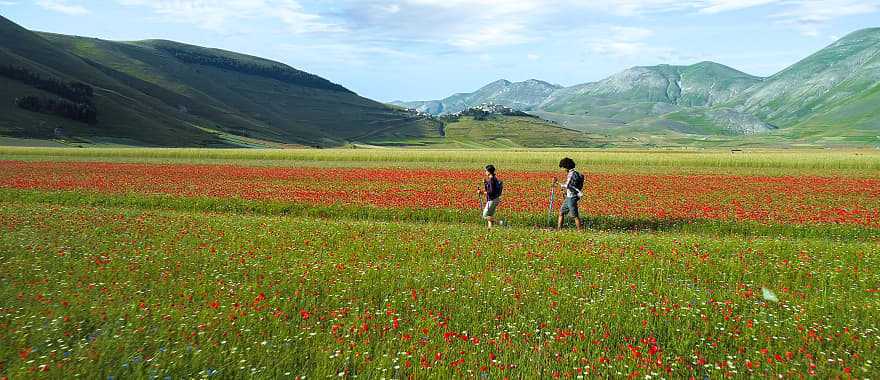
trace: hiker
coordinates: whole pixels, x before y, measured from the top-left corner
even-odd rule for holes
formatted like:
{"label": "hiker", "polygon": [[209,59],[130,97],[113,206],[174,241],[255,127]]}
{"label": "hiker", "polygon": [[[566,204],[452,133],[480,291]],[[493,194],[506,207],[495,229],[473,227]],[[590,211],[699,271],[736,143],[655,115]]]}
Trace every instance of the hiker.
{"label": "hiker", "polygon": [[582,231],[582,221],[579,214],[578,203],[583,193],[582,191],[584,183],[584,176],[575,170],[576,164],[571,158],[566,157],[561,160],[559,164],[560,168],[567,171],[567,176],[565,182],[559,185],[565,190],[566,197],[561,207],[557,223],[557,229],[561,229],[563,224],[564,218],[567,214],[574,218],[577,230]]}
{"label": "hiker", "polygon": [[478,190],[479,195],[485,194],[486,202],[482,214],[483,219],[485,219],[489,228],[492,228],[496,222],[495,215],[496,210],[501,200],[500,198],[503,190],[503,183],[497,179],[496,172],[496,168],[492,165],[487,165],[485,168],[485,173],[486,177],[483,188]]}

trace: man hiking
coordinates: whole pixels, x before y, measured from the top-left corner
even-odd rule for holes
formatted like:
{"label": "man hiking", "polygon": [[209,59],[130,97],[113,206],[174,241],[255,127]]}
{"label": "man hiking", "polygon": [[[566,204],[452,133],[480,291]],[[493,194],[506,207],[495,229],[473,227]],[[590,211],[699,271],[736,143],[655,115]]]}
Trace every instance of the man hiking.
{"label": "man hiking", "polygon": [[[582,221],[579,215],[578,202],[583,194],[582,190],[584,185],[584,179],[583,175],[575,170],[576,164],[572,159],[566,157],[561,160],[559,164],[560,168],[567,171],[567,176],[565,182],[559,185],[565,190],[566,197],[561,207],[557,223],[557,229],[561,229],[566,215],[567,214],[574,218],[577,230],[582,231]],[[557,183],[555,179],[553,183]]]}
{"label": "man hiking", "polygon": [[489,228],[492,228],[495,223],[495,212],[501,200],[500,198],[503,190],[503,183],[496,178],[496,168],[492,165],[487,165],[485,168],[485,175],[486,177],[483,188],[478,190],[478,194],[485,194],[486,198],[486,203],[481,216],[486,220]]}

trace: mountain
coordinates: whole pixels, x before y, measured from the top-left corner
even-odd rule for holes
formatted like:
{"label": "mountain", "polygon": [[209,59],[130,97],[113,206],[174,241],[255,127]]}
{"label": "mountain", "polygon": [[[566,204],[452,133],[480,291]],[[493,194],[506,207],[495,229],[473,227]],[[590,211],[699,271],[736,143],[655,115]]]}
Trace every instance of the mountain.
{"label": "mountain", "polygon": [[789,128],[793,137],[831,137],[838,136],[856,141],[868,140],[876,142],[880,131],[880,28],[872,28],[854,32],[840,39],[829,46],[772,76],[732,100],[729,105],[782,128]]}
{"label": "mountain", "polygon": [[661,116],[658,123],[669,123],[677,128],[695,128],[704,130],[735,130],[745,134],[774,133],[762,137],[781,139],[785,141],[823,145],[877,145],[880,141],[880,28],[871,28],[851,33],[812,55],[757,83],[736,95],[711,107],[687,109]]}
{"label": "mountain", "polygon": [[[722,104],[743,93],[754,85],[761,83],[763,79],[714,62],[703,62],[688,66],[662,65],[630,68],[601,81],[566,87],[555,86],[537,80],[515,83],[502,80],[494,82],[473,93],[457,94],[443,100],[426,102],[394,103],[401,106],[436,115],[450,114],[483,103],[494,103],[522,109],[569,127],[588,132],[606,132],[637,121],[648,119],[654,120],[664,115]],[[679,132],[698,132],[702,134],[753,134],[772,130],[773,126],[733,108],[725,108],[698,115],[682,115],[676,120],[663,120]],[[698,120],[704,124],[693,128],[683,124]],[[516,93],[520,97],[510,97]]]}
{"label": "mountain", "polygon": [[[7,136],[18,137],[51,138],[56,127],[78,134],[126,138],[147,143],[167,141],[177,138],[183,141],[190,141],[195,145],[209,146],[220,142],[212,135],[165,115],[173,115],[175,111],[153,98],[123,86],[119,86],[117,82],[76,56],[55,46],[45,39],[0,17],[0,63],[25,68],[45,78],[58,78],[64,81],[84,81],[97,89],[94,101],[97,105],[101,122],[97,125],[88,125],[61,118],[27,111],[16,106],[15,99],[30,95],[49,96],[54,95],[47,92],[4,76],[0,76],[0,133]],[[138,126],[128,129],[124,126]]]}
{"label": "mountain", "polygon": [[[440,124],[436,121],[364,98],[335,83],[277,62],[231,52],[159,40],[120,42],[29,31],[0,16],[0,84],[0,135],[43,139],[63,137],[76,141],[158,146],[277,146],[281,145],[336,146],[351,142],[367,142],[374,139],[440,136]],[[97,121],[84,122],[70,117],[72,107],[97,110]],[[68,93],[71,88],[84,88],[92,95],[73,98]]]}
{"label": "mountain", "polygon": [[490,103],[509,107],[520,110],[529,110],[542,103],[550,94],[562,87],[534,79],[521,82],[512,82],[502,79],[489,84],[472,93],[459,93],[441,100],[410,102],[393,102],[392,104],[430,114],[437,115],[453,114],[486,103]]}
{"label": "mountain", "polygon": [[664,65],[631,68],[598,82],[584,84],[558,90],[549,96],[540,106],[545,111],[570,114],[588,114],[632,120],[648,116],[664,114],[682,107],[692,107],[709,106],[724,102],[738,95],[754,85],[761,82],[761,78],[749,75],[726,66],[712,62],[703,62],[688,66],[678,66]]}
{"label": "mountain", "polygon": [[[29,31],[0,16],[0,140],[8,137],[81,143],[156,146],[229,147],[336,146],[352,143],[384,145],[481,146],[641,146],[689,145],[722,146],[737,145],[772,146],[811,145],[880,146],[880,28],[859,30],[768,78],[753,76],[717,63],[703,62],[687,66],[662,65],[633,67],[598,82],[563,87],[534,79],[522,82],[495,81],[474,92],[457,94],[441,100],[382,104],[366,98],[324,78],[273,61],[237,53],[162,40],[121,42]],[[453,120],[448,116],[484,104],[495,104],[525,111],[536,117],[497,115],[490,118],[466,117]]]}
{"label": "mountain", "polygon": [[[756,77],[714,62],[702,62],[687,66],[662,65],[633,67],[600,81],[555,89],[540,102],[531,101],[526,109],[530,113],[552,121],[564,127],[590,133],[598,133],[617,138],[671,136],[674,141],[701,141],[718,137],[728,143],[735,141],[760,145],[789,145],[794,144],[879,146],[880,140],[880,27],[853,32],[818,52],[767,78]],[[437,114],[445,100],[424,104],[423,111]],[[485,88],[504,88],[505,82],[495,82]],[[466,94],[451,97],[469,99]]]}

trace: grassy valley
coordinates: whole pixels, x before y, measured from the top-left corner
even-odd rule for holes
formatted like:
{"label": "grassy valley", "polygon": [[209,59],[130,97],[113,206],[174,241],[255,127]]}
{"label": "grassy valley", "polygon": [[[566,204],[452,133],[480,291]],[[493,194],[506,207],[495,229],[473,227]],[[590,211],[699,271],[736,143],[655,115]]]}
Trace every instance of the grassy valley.
{"label": "grassy valley", "polygon": [[[880,138],[880,28],[857,31],[769,78],[756,77],[712,61],[686,66],[658,65],[631,68],[598,82],[563,87],[534,79],[522,82],[498,80],[474,92],[456,94],[440,100],[383,104],[360,96],[339,84],[271,60],[164,40],[122,42],[31,31],[0,18],[0,58],[5,64],[0,80],[0,136],[4,144],[19,145],[238,147],[330,147],[351,145],[433,147],[757,147],[878,147]],[[446,118],[484,104],[495,104],[529,112],[533,117],[498,115],[488,118]],[[87,89],[88,97],[70,96],[75,88]]]}

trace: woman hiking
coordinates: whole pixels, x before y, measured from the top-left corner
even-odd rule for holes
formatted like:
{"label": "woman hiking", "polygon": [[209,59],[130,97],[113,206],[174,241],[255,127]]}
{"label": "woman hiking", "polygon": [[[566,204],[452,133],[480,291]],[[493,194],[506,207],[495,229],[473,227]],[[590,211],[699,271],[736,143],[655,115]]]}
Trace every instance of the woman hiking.
{"label": "woman hiking", "polygon": [[483,219],[485,219],[489,228],[493,227],[496,221],[495,216],[496,210],[501,200],[501,196],[503,188],[503,183],[499,181],[496,175],[496,168],[492,165],[487,165],[485,168],[485,177],[483,188],[478,190],[478,194],[485,194],[486,198],[486,203],[482,215]]}

